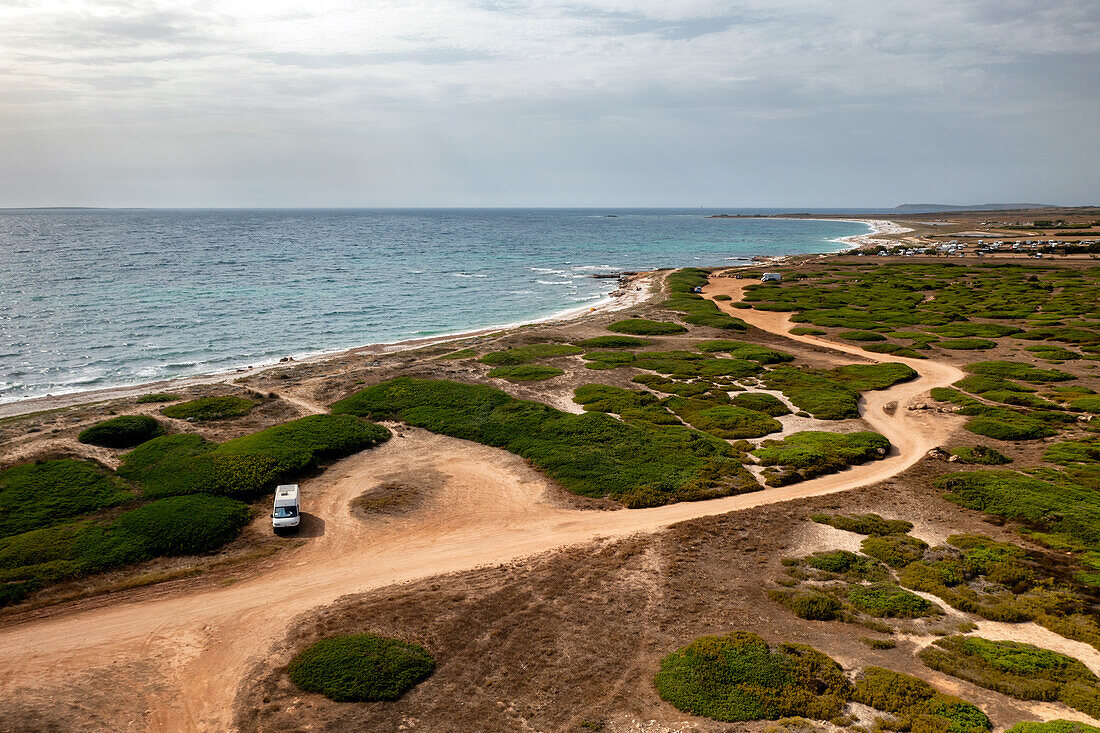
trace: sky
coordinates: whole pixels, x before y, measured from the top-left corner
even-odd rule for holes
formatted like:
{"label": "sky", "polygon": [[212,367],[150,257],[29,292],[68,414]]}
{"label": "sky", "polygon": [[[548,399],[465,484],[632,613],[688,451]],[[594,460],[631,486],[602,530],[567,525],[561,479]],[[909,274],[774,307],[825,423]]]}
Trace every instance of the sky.
{"label": "sky", "polygon": [[1075,205],[1100,203],[1100,3],[1095,0],[786,0],[608,0],[600,2],[412,0],[172,0],[0,0],[0,206],[235,207],[292,206],[525,206],[888,207],[903,203],[1035,202]]}

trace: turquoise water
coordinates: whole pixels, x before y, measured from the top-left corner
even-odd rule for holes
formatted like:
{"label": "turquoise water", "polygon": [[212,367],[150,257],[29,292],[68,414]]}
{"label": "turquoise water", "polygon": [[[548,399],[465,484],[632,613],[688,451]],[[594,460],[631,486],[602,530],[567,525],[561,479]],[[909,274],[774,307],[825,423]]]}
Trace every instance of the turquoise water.
{"label": "turquoise water", "polygon": [[614,280],[591,278],[591,274],[674,266],[732,264],[754,256],[830,251],[843,247],[835,239],[867,232],[867,226],[853,222],[707,218],[714,212],[699,210],[463,210],[31,210],[0,213],[0,402],[232,369],[301,355],[531,320],[599,301],[616,285]]}

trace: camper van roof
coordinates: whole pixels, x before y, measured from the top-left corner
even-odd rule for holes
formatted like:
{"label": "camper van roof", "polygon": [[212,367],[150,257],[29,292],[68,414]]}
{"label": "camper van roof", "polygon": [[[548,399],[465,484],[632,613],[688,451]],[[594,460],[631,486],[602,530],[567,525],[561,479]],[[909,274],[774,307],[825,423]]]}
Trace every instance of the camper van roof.
{"label": "camper van roof", "polygon": [[298,491],[298,484],[290,484],[288,485],[280,485],[276,487],[276,492],[275,499],[292,499],[297,497]]}

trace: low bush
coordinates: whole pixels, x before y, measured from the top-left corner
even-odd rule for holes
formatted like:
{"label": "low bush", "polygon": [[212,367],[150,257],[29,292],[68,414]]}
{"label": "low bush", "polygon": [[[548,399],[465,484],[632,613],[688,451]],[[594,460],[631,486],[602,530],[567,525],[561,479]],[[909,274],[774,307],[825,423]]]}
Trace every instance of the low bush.
{"label": "low bush", "polygon": [[788,716],[797,716],[828,721],[842,713],[852,689],[840,666],[827,656],[807,646],[784,643],[771,649],[758,635],[747,632],[735,632],[721,637],[702,637],[662,659],[655,681],[659,695],[681,711],[721,721],[773,720]]}
{"label": "low bush", "polygon": [[655,405],[660,401],[656,396],[644,390],[629,390],[609,385],[595,383],[580,386],[575,390],[573,401],[583,406],[586,411],[595,411],[619,414],[632,408],[638,408]]}
{"label": "low bush", "polygon": [[924,359],[928,357],[916,351],[912,348],[892,343],[871,343],[862,345],[861,349],[874,353],[883,353],[906,358],[919,359]]}
{"label": "low bush", "polygon": [[815,590],[795,591],[780,590],[769,592],[769,598],[785,606],[799,617],[808,620],[833,620],[839,616],[843,607],[839,600],[832,596]]}
{"label": "low bush", "polygon": [[795,405],[820,419],[842,419],[859,417],[858,401],[861,393],[870,390],[882,389],[914,378],[917,372],[906,365],[895,363],[885,363],[873,365],[852,365],[830,370],[820,370],[780,366],[762,375],[761,379],[767,388],[783,392]]}
{"label": "low bush", "polygon": [[577,342],[577,345],[586,349],[626,349],[643,348],[652,344],[652,342],[648,340],[626,336],[613,335],[590,338]]}
{"label": "low bush", "polygon": [[1093,413],[1095,414],[1100,413],[1100,396],[1090,395],[1077,398],[1070,401],[1068,407],[1072,410]]}
{"label": "low bush", "polygon": [[810,517],[815,522],[832,526],[837,529],[865,535],[885,535],[904,534],[912,530],[913,526],[909,521],[894,519],[889,521],[877,514],[871,513],[860,515],[840,515],[816,514]]}
{"label": "low bush", "polygon": [[194,421],[206,421],[231,418],[243,415],[253,408],[254,404],[251,400],[233,396],[204,397],[162,408],[161,413],[170,418]]}
{"label": "low bush", "polygon": [[1041,420],[1026,412],[1003,408],[983,407],[972,408],[969,413],[965,407],[961,414],[977,414],[964,425],[967,430],[978,435],[1004,441],[1035,440],[1055,435],[1058,431]]}
{"label": "low bush", "polygon": [[772,349],[758,344],[728,339],[715,339],[701,342],[695,346],[700,351],[706,353],[719,352],[728,354],[731,358],[755,361],[761,364],[773,364],[790,362],[794,360],[793,356],[785,352]]}
{"label": "low bush", "polygon": [[140,404],[170,402],[182,399],[178,395],[166,393],[152,393],[137,398],[136,402]]}
{"label": "low bush", "polygon": [[100,422],[82,431],[78,436],[78,440],[83,443],[112,448],[129,448],[163,434],[163,429],[155,419],[147,416],[124,415]]}
{"label": "low bush", "polygon": [[122,503],[134,496],[123,483],[95,464],[81,460],[65,459],[18,465],[0,472],[0,538],[55,525],[77,516]]}
{"label": "low bush", "polygon": [[1050,344],[1039,344],[1025,347],[1025,350],[1033,354],[1038,358],[1051,361],[1065,361],[1081,359],[1082,355],[1080,353],[1061,347]]}
{"label": "low bush", "polygon": [[1019,384],[1000,377],[972,374],[957,381],[952,386],[973,394],[982,394],[986,392],[997,391],[1032,392],[1036,392],[1035,388]]}
{"label": "low bush", "polygon": [[297,655],[287,668],[288,676],[299,688],[321,694],[336,702],[364,702],[397,700],[408,690],[428,677],[433,672],[435,664],[431,654],[421,646],[372,634],[341,635],[320,640]]}
{"label": "low bush", "polygon": [[1011,459],[998,451],[989,447],[981,445],[964,446],[953,448],[949,451],[951,455],[958,456],[960,462],[969,464],[988,465],[1003,465],[1011,462]]}
{"label": "low bush", "polygon": [[941,348],[952,350],[983,350],[995,348],[997,343],[988,339],[976,338],[961,338],[959,339],[943,339],[938,341],[936,345]]}
{"label": "low bush", "polygon": [[851,585],[848,589],[847,596],[850,603],[861,612],[881,618],[904,618],[909,619],[929,616],[941,613],[939,608],[933,603],[890,582],[881,582],[868,585]]}
{"label": "low bush", "polygon": [[941,336],[952,338],[966,338],[970,337],[997,338],[1018,334],[1024,332],[1021,328],[999,324],[989,324],[965,322],[961,323],[954,323],[932,328],[931,331]]}
{"label": "low bush", "polygon": [[764,393],[745,392],[735,395],[732,399],[732,405],[762,413],[774,417],[790,414],[789,408],[781,401],[772,395]]}
{"label": "low bush", "polygon": [[877,332],[856,330],[852,331],[841,332],[837,334],[838,337],[845,340],[862,342],[885,341],[886,337],[882,334]]}
{"label": "low bush", "polygon": [[577,415],[560,411],[541,403],[519,400],[493,388],[439,380],[399,378],[367,388],[334,404],[334,412],[384,419],[395,419],[433,431],[502,448],[524,457],[575,493],[590,496],[619,498],[629,506],[648,506],[676,501],[709,498],[759,489],[759,485],[741,464],[731,446],[713,437],[687,428],[646,426],[641,423],[624,423],[598,411]]}
{"label": "low bush", "polygon": [[790,329],[790,333],[793,335],[811,335],[815,336],[826,335],[827,332],[816,328],[801,326]]}
{"label": "low bush", "polygon": [[541,381],[563,375],[565,371],[559,368],[542,365],[522,364],[518,365],[496,367],[488,372],[488,377],[503,379],[513,382],[520,382]]}
{"label": "low bush", "polygon": [[1048,722],[1021,722],[1006,731],[1006,733],[1100,733],[1100,728],[1076,721],[1056,720]]}
{"label": "low bush", "polygon": [[891,447],[888,439],[878,433],[867,431],[844,434],[819,431],[803,431],[788,436],[781,440],[766,440],[752,453],[762,465],[776,468],[765,471],[766,483],[774,486],[783,485],[842,470],[851,466],[884,457]]}
{"label": "low bush", "polygon": [[630,364],[635,360],[634,354],[630,352],[618,351],[596,351],[584,353],[581,357],[588,363],[584,366],[589,369],[602,370],[613,369]]}
{"label": "low bush", "polygon": [[665,406],[695,428],[726,440],[734,440],[760,437],[782,429],[781,423],[765,413],[728,404],[721,404],[695,399],[672,397],[664,401]]}
{"label": "low bush", "polygon": [[881,711],[890,713],[898,719],[894,724],[905,730],[951,733],[983,733],[992,729],[992,724],[986,715],[974,705],[939,692],[928,683],[918,678],[878,667],[866,667],[856,679],[853,697],[856,701]]}
{"label": "low bush", "polygon": [[1093,437],[1081,440],[1072,440],[1055,443],[1049,446],[1045,451],[1042,457],[1044,461],[1067,466],[1075,464],[1091,464],[1100,462],[1100,438]]}
{"label": "low bush", "polygon": [[973,374],[1011,379],[1034,383],[1047,383],[1072,380],[1076,378],[1072,375],[1062,371],[1053,369],[1045,370],[1039,369],[1029,364],[1009,361],[988,361],[969,364],[965,370]]}
{"label": "low bush", "polygon": [[144,551],[153,557],[162,556],[201,554],[218,548],[235,538],[250,519],[250,510],[246,504],[221,497],[193,495],[171,497],[159,500],[120,515],[111,528],[111,533],[126,535],[138,539]]}
{"label": "low bush", "polygon": [[506,350],[489,353],[480,358],[480,362],[494,366],[514,366],[530,364],[539,360],[554,357],[579,354],[584,350],[571,344],[541,343],[517,347]]}
{"label": "low bush", "polygon": [[929,667],[988,689],[1025,700],[1058,701],[1094,717],[1100,717],[1100,680],[1081,662],[1071,657],[1025,643],[1006,641],[992,641],[977,637],[952,636],[940,639],[919,653],[919,657]]}
{"label": "low bush", "polygon": [[618,333],[637,335],[668,335],[684,333],[688,330],[682,325],[675,323],[636,318],[619,320],[607,326],[608,330]]}
{"label": "low bush", "polygon": [[922,558],[928,545],[919,539],[906,534],[892,534],[890,535],[872,535],[863,540],[861,544],[861,551],[868,555],[881,561],[894,568],[901,568]]}

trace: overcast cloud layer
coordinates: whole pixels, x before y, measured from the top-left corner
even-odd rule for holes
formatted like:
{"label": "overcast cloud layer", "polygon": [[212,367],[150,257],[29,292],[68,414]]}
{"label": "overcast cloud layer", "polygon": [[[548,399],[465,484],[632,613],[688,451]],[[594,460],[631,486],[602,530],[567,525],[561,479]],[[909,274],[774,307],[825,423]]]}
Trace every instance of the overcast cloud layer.
{"label": "overcast cloud layer", "polygon": [[412,0],[357,2],[335,0],[122,1],[0,0],[0,206],[457,206],[480,205],[892,206],[904,202],[1034,201],[1071,204],[1100,203],[1100,3],[1095,0],[841,0],[748,0],[740,2],[613,0],[598,2]]}

